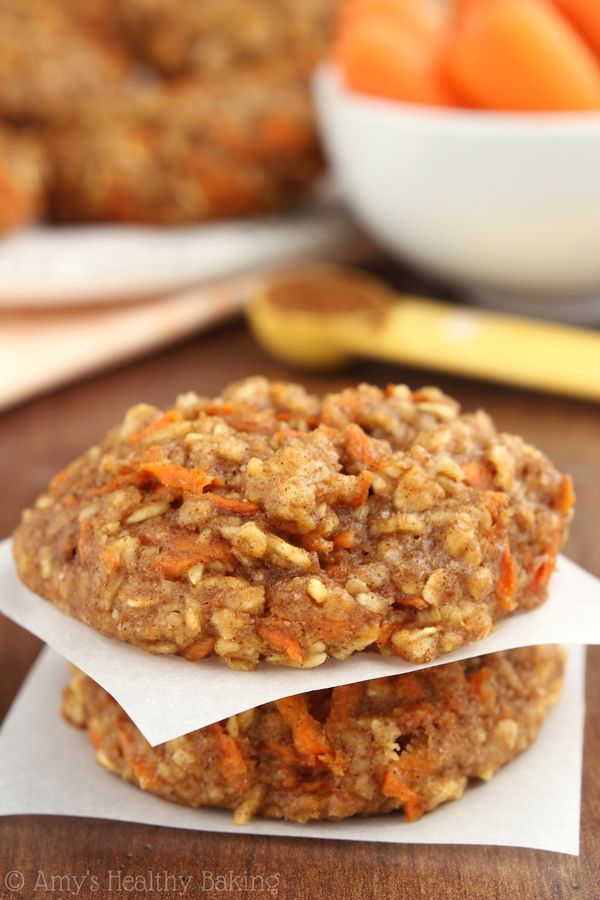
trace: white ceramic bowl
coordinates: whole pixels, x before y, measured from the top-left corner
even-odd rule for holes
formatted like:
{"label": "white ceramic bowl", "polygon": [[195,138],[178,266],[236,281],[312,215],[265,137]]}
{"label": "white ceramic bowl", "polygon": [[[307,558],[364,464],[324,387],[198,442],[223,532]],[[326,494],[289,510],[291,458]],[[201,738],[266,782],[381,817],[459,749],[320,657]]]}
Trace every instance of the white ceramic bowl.
{"label": "white ceramic bowl", "polygon": [[346,91],[333,67],[324,65],[316,74],[315,91],[321,130],[334,175],[356,217],[379,242],[396,255],[459,286],[485,303],[580,321],[600,320],[600,114],[510,114],[433,108],[368,97]]}

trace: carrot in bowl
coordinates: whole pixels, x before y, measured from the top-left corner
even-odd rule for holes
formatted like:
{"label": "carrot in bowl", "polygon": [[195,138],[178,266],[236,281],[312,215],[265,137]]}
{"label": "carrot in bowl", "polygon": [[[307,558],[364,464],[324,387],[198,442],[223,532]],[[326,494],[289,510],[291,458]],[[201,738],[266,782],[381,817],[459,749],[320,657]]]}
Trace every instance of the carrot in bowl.
{"label": "carrot in bowl", "polygon": [[600,0],[554,0],[555,4],[563,14],[579,32],[596,53],[600,55]]}
{"label": "carrot in bowl", "polygon": [[440,34],[444,27],[446,18],[439,4],[428,0],[349,0],[340,8],[339,19],[339,25],[342,30],[357,24],[363,24],[367,20],[375,18],[388,18],[396,27],[400,27],[426,40]]}
{"label": "carrot in bowl", "polygon": [[479,4],[472,0],[470,12],[459,20],[445,48],[445,69],[452,87],[474,106],[498,110],[535,111],[571,111],[600,109],[600,67],[592,52],[571,26],[552,5],[544,0],[483,0]]}
{"label": "carrot in bowl", "polygon": [[[385,11],[383,0],[356,0],[347,10],[346,19],[342,18],[342,25],[335,50],[335,57],[348,88],[358,92],[386,98],[431,105],[449,105],[454,101],[440,75],[440,59],[444,33],[441,26],[429,24],[429,13],[424,13],[420,19],[414,10],[430,7],[421,0],[412,0],[413,13]],[[397,0],[399,9],[406,5]],[[389,3],[390,10],[395,4]]]}

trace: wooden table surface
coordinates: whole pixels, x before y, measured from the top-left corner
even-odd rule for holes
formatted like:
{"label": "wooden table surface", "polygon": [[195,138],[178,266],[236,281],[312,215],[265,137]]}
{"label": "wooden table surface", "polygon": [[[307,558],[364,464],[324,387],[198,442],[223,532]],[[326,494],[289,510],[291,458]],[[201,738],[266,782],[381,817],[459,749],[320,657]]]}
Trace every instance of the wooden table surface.
{"label": "wooden table surface", "polygon": [[[280,900],[316,900],[320,897],[434,900],[438,898],[536,900],[566,898],[600,898],[600,649],[589,650],[588,691],[581,853],[579,858],[523,849],[450,846],[411,846],[277,838],[197,833],[112,822],[51,817],[13,817],[0,820],[0,899],[74,895],[74,881],[62,883],[73,892],[35,888],[37,875],[88,875],[78,897],[172,897],[171,892],[133,890],[134,881],[109,881],[109,872],[148,877],[148,873],[191,874],[195,877],[185,897],[275,897],[255,879],[254,890],[243,888],[243,881],[230,881],[226,891],[210,890],[211,878],[221,874],[271,876]],[[10,535],[20,511],[43,488],[52,474],[106,431],[118,419],[125,407],[141,400],[167,405],[176,393],[191,389],[211,395],[231,380],[257,373],[289,378],[291,373],[264,357],[239,321],[152,357],[44,396],[0,416],[0,467],[2,486],[0,537]],[[335,388],[348,381],[367,380],[380,385],[401,380],[412,386],[435,383],[459,398],[465,408],[486,407],[502,429],[520,433],[545,450],[558,465],[573,474],[579,499],[567,555],[600,576],[597,517],[600,506],[600,418],[597,407],[580,402],[376,364],[364,364],[341,376],[302,379],[316,390]],[[0,716],[4,715],[41,646],[37,640],[3,618],[0,622]],[[7,872],[22,871],[26,887],[11,893]],[[556,797],[556,817],[561,815],[561,797]],[[52,778],[52,760],[48,760],[48,776]]]}

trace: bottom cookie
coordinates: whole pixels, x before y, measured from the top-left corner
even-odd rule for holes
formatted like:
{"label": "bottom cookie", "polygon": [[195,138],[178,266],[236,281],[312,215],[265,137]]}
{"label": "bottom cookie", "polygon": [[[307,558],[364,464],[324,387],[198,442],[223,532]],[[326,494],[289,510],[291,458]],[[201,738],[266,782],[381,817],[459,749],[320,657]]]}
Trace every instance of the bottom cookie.
{"label": "bottom cookie", "polygon": [[412,672],[293,696],[260,706],[152,748],[112,697],[83,673],[76,670],[64,692],[63,715],[74,725],[87,729],[99,763],[128,781],[163,798],[191,807],[213,806],[234,809],[234,823],[242,825],[254,815],[301,822],[400,811],[411,821],[444,802],[461,798],[471,778],[487,780],[535,740],[548,711],[561,694],[565,653],[557,646],[538,646],[492,654]]}

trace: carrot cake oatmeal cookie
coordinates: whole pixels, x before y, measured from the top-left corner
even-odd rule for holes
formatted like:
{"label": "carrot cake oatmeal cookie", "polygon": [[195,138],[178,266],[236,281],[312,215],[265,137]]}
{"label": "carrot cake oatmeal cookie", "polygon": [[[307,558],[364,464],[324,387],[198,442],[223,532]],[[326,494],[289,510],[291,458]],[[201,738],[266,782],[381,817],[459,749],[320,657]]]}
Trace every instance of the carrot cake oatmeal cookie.
{"label": "carrot cake oatmeal cookie", "polygon": [[3,0],[0,4],[0,117],[10,122],[24,123],[57,122],[69,118],[93,96],[117,93],[130,69],[127,55],[122,49],[79,27],[57,0]]}
{"label": "carrot cake oatmeal cookie", "polygon": [[46,143],[53,175],[49,197],[49,218],[57,222],[104,221],[173,225],[270,212],[289,205],[307,191],[323,167],[308,90],[304,81],[291,72],[272,69],[243,72],[208,84],[190,81],[173,85],[131,86],[117,97],[101,97],[89,102],[70,123],[47,129]]}
{"label": "carrot cake oatmeal cookie", "polygon": [[193,75],[204,78],[275,60],[288,62],[307,76],[316,63],[325,56],[332,42],[335,14],[341,0],[251,0],[183,0],[119,0],[117,16],[123,34],[136,55],[167,76]]}
{"label": "carrot cake oatmeal cookie", "polygon": [[297,385],[254,377],[228,386],[216,400],[186,393],[166,412],[149,405],[136,405],[107,437],[57,475],[32,509],[26,510],[15,534],[14,551],[19,574],[29,588],[101,632],[160,654],[179,654],[192,661],[214,653],[234,669],[254,669],[260,659],[277,664],[309,668],[368,648],[420,664],[488,634],[497,622],[518,609],[533,609],[546,599],[548,582],[567,532],[574,500],[571,478],[560,474],[541,452],[515,436],[498,432],[485,412],[463,414],[455,401],[431,386],[414,392],[393,384],[384,390],[364,384],[320,399]]}
{"label": "carrot cake oatmeal cookie", "polygon": [[461,798],[470,778],[487,780],[535,740],[548,711],[561,692],[564,656],[558,647],[538,646],[479,657],[416,672],[303,694],[269,703],[152,748],[112,697],[85,675],[76,671],[64,693],[63,715],[73,724],[87,729],[99,763],[124,779],[162,797],[190,807],[214,806],[234,809],[234,823],[245,824],[253,814],[302,822],[312,819],[337,819],[402,810],[410,821],[446,801]]}
{"label": "carrot cake oatmeal cookie", "polygon": [[[308,81],[312,70],[329,48],[336,0],[208,0],[0,0],[0,127],[28,127],[49,157],[43,209],[52,223],[100,222],[131,223],[168,226],[264,214],[287,208],[310,190],[324,168]],[[23,225],[22,218],[3,215],[2,229]]]}

